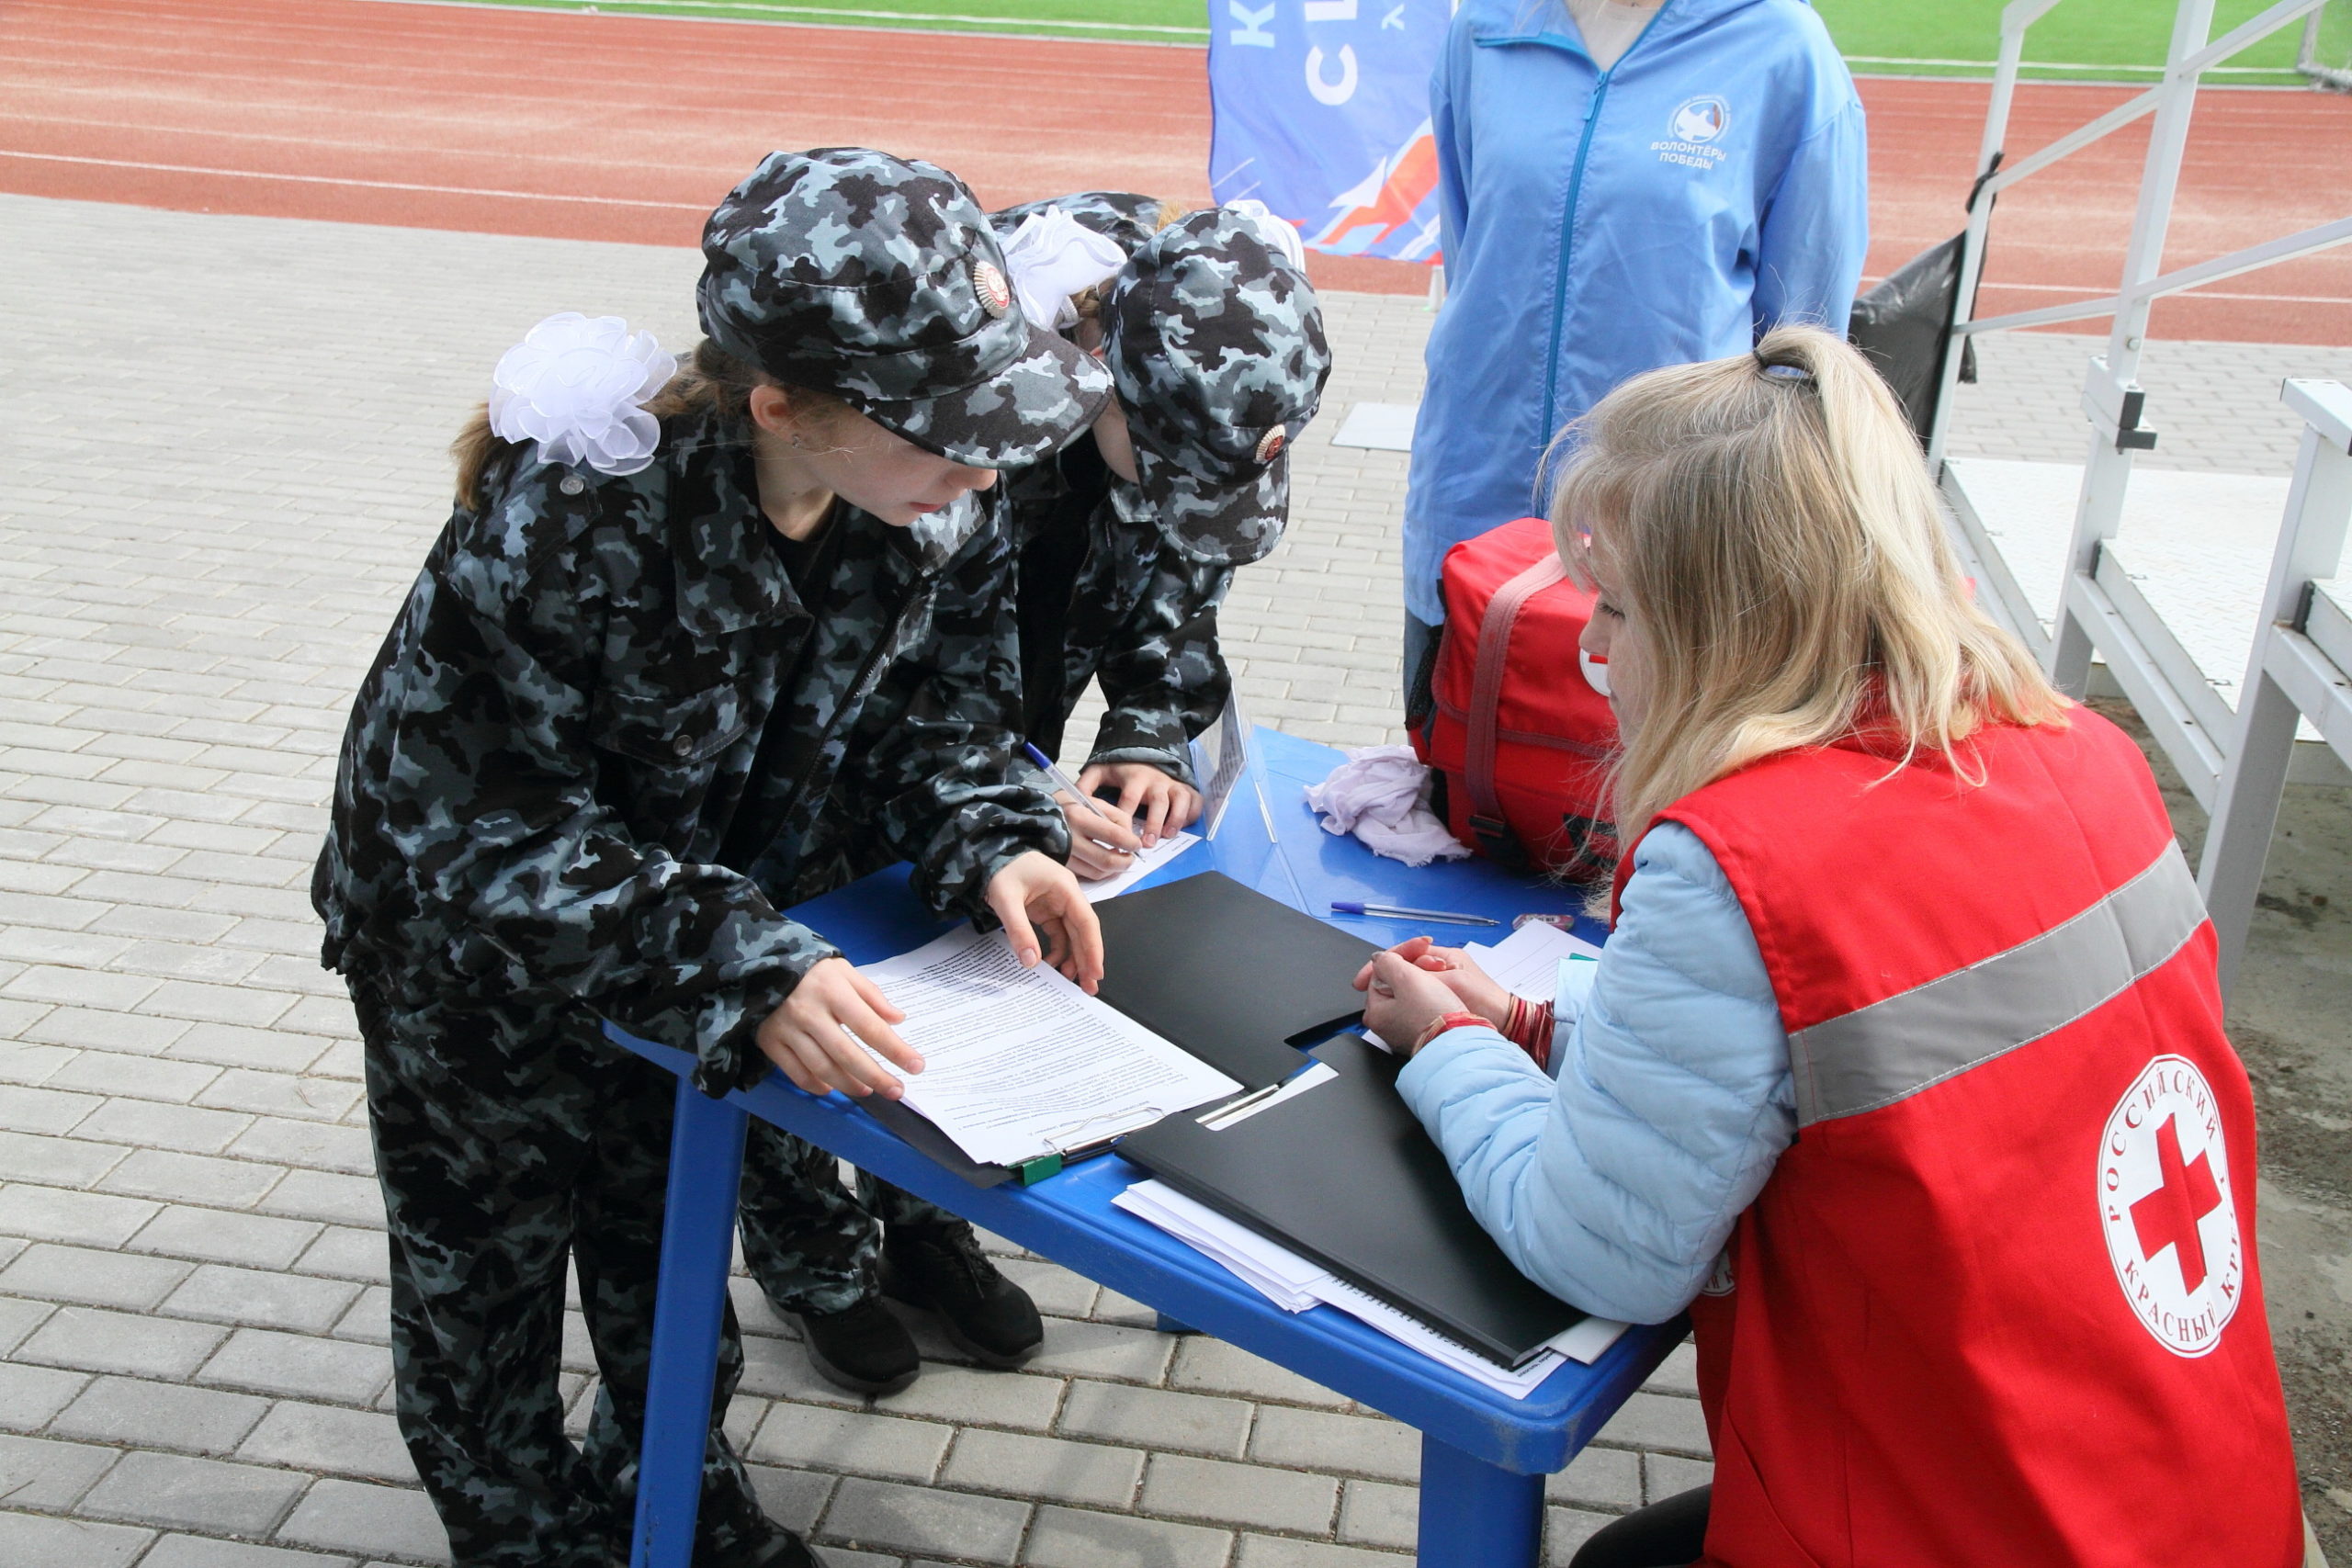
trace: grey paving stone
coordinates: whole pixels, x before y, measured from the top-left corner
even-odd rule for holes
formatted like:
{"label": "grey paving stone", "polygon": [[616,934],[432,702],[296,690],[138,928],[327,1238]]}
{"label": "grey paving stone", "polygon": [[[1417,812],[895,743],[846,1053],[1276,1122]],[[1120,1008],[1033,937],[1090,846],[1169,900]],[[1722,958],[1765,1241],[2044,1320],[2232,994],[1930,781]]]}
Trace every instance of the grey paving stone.
{"label": "grey paving stone", "polygon": [[182,1023],[166,1054],[174,1057],[228,1066],[244,1066],[291,1072],[302,1071],[317,1060],[333,1042],[311,1033],[219,1023],[201,1022],[193,1024]]}
{"label": "grey paving stone", "polygon": [[241,1460],[410,1485],[416,1483],[416,1470],[392,1415],[285,1400],[277,1404],[235,1452]]}
{"label": "grey paving stone", "polygon": [[354,1559],[189,1535],[166,1535],[141,1561],[140,1568],[349,1568]]}
{"label": "grey paving stone", "polygon": [[[817,1522],[839,1479],[828,1474],[780,1469],[765,1465],[747,1464],[746,1470],[763,1511],[786,1528],[806,1535],[814,1529]],[[829,1561],[840,1553],[827,1552]]]}
{"label": "grey paving stone", "polygon": [[1320,1534],[1331,1529],[1340,1483],[1329,1477],[1191,1457],[1154,1454],[1147,1471],[1140,1506],[1145,1513],[1244,1526]]}
{"label": "grey paving stone", "polygon": [[1545,1495],[1549,1501],[1589,1507],[1633,1508],[1642,1502],[1639,1454],[1623,1450],[1587,1448],[1564,1471],[1546,1478]]}
{"label": "grey paving stone", "polygon": [[1172,1450],[1232,1459],[1239,1458],[1250,1427],[1252,1406],[1241,1400],[1080,1381],[1071,1383],[1057,1426],[1063,1433],[1139,1444],[1157,1450]]}
{"label": "grey paving stone", "polygon": [[43,1427],[74,1399],[87,1380],[83,1374],[59,1369],[38,1367],[0,1360],[0,1429],[26,1434]]}
{"label": "grey paving stone", "polygon": [[933,1365],[925,1367],[917,1381],[903,1392],[875,1400],[875,1409],[895,1415],[933,1417],[956,1423],[1043,1430],[1051,1427],[1066,1385],[1057,1380],[994,1371]]}
{"label": "grey paving stone", "polygon": [[330,1226],[303,1254],[295,1266],[299,1272],[345,1279],[369,1284],[388,1282],[389,1275],[388,1242],[384,1232]]}
{"label": "grey paving stone", "polygon": [[333,1328],[362,1292],[362,1288],[350,1282],[289,1275],[275,1271],[208,1264],[196,1269],[161,1307],[171,1314],[233,1324],[322,1333]]}
{"label": "grey paving stone", "polygon": [[1001,1271],[1030,1295],[1041,1313],[1072,1318],[1087,1317],[1097,1297],[1100,1288],[1092,1281],[1057,1264],[1028,1259],[1004,1259],[998,1264]]}
{"label": "grey paving stone", "polygon": [[108,1101],[87,1118],[77,1131],[94,1139],[200,1154],[217,1154],[229,1146],[251,1123],[252,1118],[243,1114],[160,1102],[118,1099]]}
{"label": "grey paving stone", "polygon": [[1114,1515],[1045,1505],[1038,1508],[1020,1561],[1030,1568],[1224,1568],[1234,1537],[1227,1531],[1126,1515]]}
{"label": "grey paving stone", "polygon": [[40,1086],[78,1055],[68,1047],[21,1043],[18,1037],[49,1010],[43,1006],[0,1002],[0,1027],[10,1038],[0,1041],[0,1079],[14,1084]]}
{"label": "grey paving stone", "polygon": [[389,1358],[377,1347],[252,1328],[238,1328],[197,1376],[203,1382],[285,1395],[365,1404],[388,1382],[391,1371]]}
{"label": "grey paving stone", "polygon": [[58,1418],[51,1429],[53,1435],[132,1448],[150,1447],[213,1455],[228,1455],[264,1416],[268,1402],[256,1397],[168,1382],[109,1376],[95,1380]]}
{"label": "grey paving stone", "polygon": [[1107,1507],[1126,1507],[1133,1500],[1146,1458],[1140,1450],[1001,1431],[970,1428],[960,1433],[940,1479],[945,1484],[1001,1493],[1030,1499]]}
{"label": "grey paving stone", "polygon": [[1343,1396],[1261,1358],[1205,1335],[1185,1337],[1181,1340],[1168,1381],[1176,1388],[1240,1395],[1247,1398],[1342,1408],[1351,1403]]}
{"label": "grey paving stone", "polygon": [[381,1229],[386,1220],[381,1188],[372,1176],[354,1176],[308,1169],[290,1170],[256,1205],[261,1212],[347,1226]]}
{"label": "grey paving stone", "polygon": [[[57,1310],[50,1303],[0,1296],[0,1356],[10,1352]],[[20,1249],[26,1244],[17,1243]]]}
{"label": "grey paving stone", "polygon": [[62,1135],[85,1122],[106,1103],[100,1096],[0,1083],[0,1128],[28,1134]]}
{"label": "grey paving stone", "polygon": [[855,1477],[840,1483],[821,1525],[821,1535],[854,1548],[934,1555],[989,1564],[1012,1564],[1030,1511],[1026,1503]]}
{"label": "grey paving stone", "polygon": [[92,1245],[119,1246],[157,1213],[160,1206],[151,1201],[58,1189],[19,1182],[0,1190],[0,1229],[28,1238]]}
{"label": "grey paving stone", "polygon": [[331,1332],[338,1338],[356,1339],[378,1345],[390,1345],[390,1290],[383,1286],[364,1287]]}
{"label": "grey paving stone", "polygon": [[61,1511],[72,1507],[119,1458],[115,1450],[36,1438],[0,1437],[0,1495],[16,1506]]}
{"label": "grey paving stone", "polygon": [[1609,1421],[1595,1440],[1621,1446],[1664,1450],[1704,1457],[1712,1454],[1700,1405],[1696,1399],[1637,1393]]}
{"label": "grey paving stone", "polygon": [[1409,1549],[1417,1544],[1419,1487],[1364,1481],[1348,1481],[1343,1487],[1338,1533],[1342,1541],[1371,1546]]}
{"label": "grey paving stone", "polygon": [[311,1483],[307,1474],[166,1454],[132,1451],[82,1499],[79,1511],[96,1517],[139,1523],[250,1534],[266,1532]]}
{"label": "grey paving stone", "polygon": [[0,1271],[0,1292],[60,1302],[136,1310],[151,1309],[187,1276],[191,1266],[170,1260],[131,1256],[107,1250],[41,1242],[28,1247]]}
{"label": "grey paving stone", "polygon": [[21,1360],[87,1371],[160,1378],[185,1378],[197,1368],[220,1342],[226,1331],[210,1325],[167,1320],[87,1307],[61,1306],[13,1354]]}
{"label": "grey paving stone", "polygon": [[814,1468],[928,1482],[935,1473],[956,1429],[946,1425],[858,1412],[778,1404],[771,1411],[746,1456],[762,1462],[794,1468]]}
{"label": "grey paving stone", "polygon": [[1642,1385],[1646,1391],[1695,1396],[1698,1393],[1695,1346],[1686,1342],[1675,1348]]}
{"label": "grey paving stone", "polygon": [[13,1568],[127,1568],[155,1537],[153,1530],[9,1511],[0,1511],[0,1560]]}
{"label": "grey paving stone", "polygon": [[322,1233],[322,1227],[312,1222],[186,1205],[172,1205],[158,1215],[127,1244],[132,1250],[268,1269],[283,1269],[295,1262]]}
{"label": "grey paving stone", "polygon": [[1544,1540],[1544,1561],[1549,1568],[1566,1568],[1577,1551],[1588,1539],[1612,1520],[1611,1516],[1555,1506],[1546,1509]]}
{"label": "grey paving stone", "polygon": [[184,1103],[193,1099],[221,1069],[202,1064],[174,1062],[149,1057],[127,1063],[112,1051],[94,1050],[82,1054],[46,1080],[48,1088],[80,1090],[102,1096],[127,1096],[134,1099]]}
{"label": "grey paving stone", "polygon": [[747,1336],[743,1341],[745,1365],[739,1389],[744,1393],[806,1404],[860,1407],[865,1403],[861,1397],[833,1387],[811,1369],[800,1343],[764,1336]]}
{"label": "grey paving stone", "polygon": [[141,1148],[131,1154],[96,1185],[103,1190],[170,1201],[234,1209],[250,1208],[286,1176],[285,1168],[251,1162]]}
{"label": "grey paving stone", "polygon": [[356,1175],[370,1175],[374,1169],[371,1144],[365,1127],[308,1122],[272,1117],[260,1119],[232,1145],[232,1152],[243,1157]]}
{"label": "grey paving stone", "polygon": [[1044,1345],[1028,1364],[1036,1371],[1080,1376],[1104,1377],[1141,1382],[1156,1382],[1164,1374],[1176,1344],[1176,1337],[1102,1324],[1054,1318],[1046,1321]]}
{"label": "grey paving stone", "polygon": [[1417,1480],[1419,1474],[1420,1443],[1419,1432],[1385,1417],[1348,1416],[1269,1404],[1260,1410],[1248,1451],[1253,1460],[1293,1467],[1341,1472],[1395,1480]]}
{"label": "grey paving stone", "polygon": [[1236,1568],[1398,1568],[1407,1559],[1364,1548],[1258,1535],[1244,1535],[1236,1560]]}
{"label": "grey paving stone", "polygon": [[359,1085],[341,1080],[316,1078],[288,1073],[239,1068],[224,1072],[195,1099],[199,1105],[275,1116],[329,1121],[338,1120],[357,1104],[364,1092]]}
{"label": "grey paving stone", "polygon": [[62,1188],[85,1188],[96,1183],[131,1152],[122,1146],[84,1142],[80,1140],[0,1131],[0,1180],[24,1180]]}
{"label": "grey paving stone", "polygon": [[314,1483],[273,1538],[281,1544],[437,1564],[449,1562],[447,1536],[423,1491],[331,1479]]}
{"label": "grey paving stone", "polygon": [[1645,1453],[1642,1457],[1645,1503],[1655,1503],[1712,1483],[1713,1463],[1665,1454]]}

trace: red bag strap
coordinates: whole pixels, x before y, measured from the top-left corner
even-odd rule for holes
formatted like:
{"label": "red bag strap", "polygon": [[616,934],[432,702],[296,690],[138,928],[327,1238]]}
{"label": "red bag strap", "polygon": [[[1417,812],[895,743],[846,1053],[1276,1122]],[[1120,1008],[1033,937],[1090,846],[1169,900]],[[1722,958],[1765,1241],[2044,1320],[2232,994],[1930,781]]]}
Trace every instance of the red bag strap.
{"label": "red bag strap", "polygon": [[1470,796],[1470,824],[1483,840],[1511,840],[1495,787],[1498,703],[1507,667],[1510,639],[1522,607],[1532,595],[1566,579],[1566,569],[1556,553],[1550,552],[1503,584],[1487,606],[1481,624],[1466,728],[1465,782]]}

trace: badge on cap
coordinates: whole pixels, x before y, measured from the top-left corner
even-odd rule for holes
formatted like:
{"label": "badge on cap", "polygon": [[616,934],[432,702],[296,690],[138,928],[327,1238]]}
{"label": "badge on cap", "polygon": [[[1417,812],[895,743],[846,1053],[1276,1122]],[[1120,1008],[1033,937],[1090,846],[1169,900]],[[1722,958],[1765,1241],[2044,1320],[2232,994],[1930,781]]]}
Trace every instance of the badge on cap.
{"label": "badge on cap", "polygon": [[1008,314],[1013,303],[1012,291],[1003,273],[990,262],[976,259],[971,265],[972,281],[980,301],[991,318],[1001,318]]}
{"label": "badge on cap", "polygon": [[1255,458],[1261,465],[1270,464],[1285,450],[1288,439],[1286,428],[1279,425],[1266,431],[1255,448]]}

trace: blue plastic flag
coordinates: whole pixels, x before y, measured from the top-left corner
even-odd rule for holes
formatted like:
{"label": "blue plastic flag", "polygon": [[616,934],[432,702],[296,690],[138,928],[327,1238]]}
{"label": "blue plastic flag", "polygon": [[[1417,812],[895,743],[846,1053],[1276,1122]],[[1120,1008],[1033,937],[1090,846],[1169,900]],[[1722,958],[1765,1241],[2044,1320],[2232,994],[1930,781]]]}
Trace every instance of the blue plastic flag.
{"label": "blue plastic flag", "polygon": [[1440,260],[1436,158],[1430,123],[1428,84],[1452,15],[1447,0],[1212,0],[1209,64],[1214,121],[1210,172],[1212,196],[1220,202],[1254,198],[1298,228],[1309,247],[1330,254],[1429,262]]}

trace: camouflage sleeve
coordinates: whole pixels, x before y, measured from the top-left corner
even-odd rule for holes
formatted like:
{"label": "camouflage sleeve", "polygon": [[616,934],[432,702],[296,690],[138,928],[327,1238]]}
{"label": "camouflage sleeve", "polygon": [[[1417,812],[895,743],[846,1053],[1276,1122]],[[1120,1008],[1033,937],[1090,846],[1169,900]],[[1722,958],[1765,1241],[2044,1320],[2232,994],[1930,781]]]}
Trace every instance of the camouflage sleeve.
{"label": "camouflage sleeve", "polygon": [[865,762],[869,785],[878,797],[876,823],[891,850],[914,863],[913,888],[936,912],[961,912],[986,922],[985,889],[989,881],[1012,860],[1033,851],[1066,861],[1069,843],[1062,815],[1048,795],[1013,774],[1022,696],[1012,581],[1012,545],[1001,520],[986,528],[933,585],[928,633],[893,664],[885,679],[900,686],[900,701],[876,705],[896,719],[873,743]]}
{"label": "camouflage sleeve", "polygon": [[496,953],[482,958],[513,984],[563,992],[633,1032],[695,1053],[695,1085],[713,1096],[757,1080],[766,1066],[754,1043],[758,1025],[812,965],[838,952],[810,930],[779,915],[749,879],[719,866],[687,863],[635,834],[599,794],[598,752],[591,742],[591,692],[602,620],[591,536],[558,551],[507,593],[460,580],[433,597],[421,640],[433,657],[413,661],[423,690],[407,701],[397,760],[383,781],[385,829],[420,901]]}
{"label": "camouflage sleeve", "polygon": [[1218,647],[1217,612],[1233,577],[1230,566],[1198,564],[1163,547],[1136,606],[1103,651],[1098,672],[1108,707],[1096,736],[1090,764],[1138,761],[1157,766],[1188,785],[1196,786],[1187,742],[1216,720],[1230,692],[1230,678]]}

